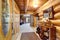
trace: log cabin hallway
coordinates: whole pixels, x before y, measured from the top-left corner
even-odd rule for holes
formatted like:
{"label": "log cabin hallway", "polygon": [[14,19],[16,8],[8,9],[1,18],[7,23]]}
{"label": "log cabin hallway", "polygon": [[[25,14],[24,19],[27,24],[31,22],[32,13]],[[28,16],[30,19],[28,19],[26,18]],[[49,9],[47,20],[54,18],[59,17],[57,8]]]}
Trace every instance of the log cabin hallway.
{"label": "log cabin hallway", "polygon": [[60,0],[0,0],[0,40],[60,40]]}

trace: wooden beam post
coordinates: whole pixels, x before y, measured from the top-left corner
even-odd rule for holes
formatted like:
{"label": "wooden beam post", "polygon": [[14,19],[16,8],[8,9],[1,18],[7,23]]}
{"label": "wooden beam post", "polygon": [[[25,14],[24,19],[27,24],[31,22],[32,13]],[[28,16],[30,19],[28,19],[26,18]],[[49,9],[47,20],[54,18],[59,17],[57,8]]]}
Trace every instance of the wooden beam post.
{"label": "wooden beam post", "polygon": [[49,31],[50,31],[49,33],[50,37],[49,35],[49,40],[56,40],[56,28],[54,27],[52,28],[50,28]]}
{"label": "wooden beam post", "polygon": [[[50,27],[49,30],[49,40],[56,40],[56,26],[55,28],[53,24],[51,29]],[[53,21],[54,17],[54,10],[52,6],[52,10],[53,16],[52,14],[53,17],[51,18]]]}
{"label": "wooden beam post", "polygon": [[33,16],[33,27],[36,27],[37,23],[36,18],[37,17]]}

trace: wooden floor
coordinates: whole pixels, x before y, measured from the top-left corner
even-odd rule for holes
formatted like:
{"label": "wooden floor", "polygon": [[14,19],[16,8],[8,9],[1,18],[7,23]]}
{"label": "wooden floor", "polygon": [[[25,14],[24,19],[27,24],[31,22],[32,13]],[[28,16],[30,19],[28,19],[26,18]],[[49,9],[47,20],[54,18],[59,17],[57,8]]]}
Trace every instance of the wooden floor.
{"label": "wooden floor", "polygon": [[33,32],[28,32],[26,33],[22,33],[21,38],[21,40],[40,40],[37,35]]}

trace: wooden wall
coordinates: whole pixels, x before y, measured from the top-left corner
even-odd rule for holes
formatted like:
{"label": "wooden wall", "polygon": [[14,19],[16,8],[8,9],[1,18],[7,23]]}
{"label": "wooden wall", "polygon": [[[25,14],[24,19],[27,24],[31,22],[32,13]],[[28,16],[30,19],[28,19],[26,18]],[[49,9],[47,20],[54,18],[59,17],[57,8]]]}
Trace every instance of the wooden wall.
{"label": "wooden wall", "polygon": [[[0,40],[12,40],[12,32],[14,29],[14,32],[15,34],[19,32],[20,30],[19,31],[20,23],[20,12],[18,7],[16,3],[14,1],[14,5],[12,1],[13,0],[7,0],[8,2],[9,9],[10,17],[9,26],[7,27],[10,27],[8,32],[6,36],[3,35],[2,26],[2,19],[1,21],[2,17],[2,0],[0,0]],[[13,29],[11,28],[13,27]],[[18,21],[17,22],[17,20],[18,20]]]}

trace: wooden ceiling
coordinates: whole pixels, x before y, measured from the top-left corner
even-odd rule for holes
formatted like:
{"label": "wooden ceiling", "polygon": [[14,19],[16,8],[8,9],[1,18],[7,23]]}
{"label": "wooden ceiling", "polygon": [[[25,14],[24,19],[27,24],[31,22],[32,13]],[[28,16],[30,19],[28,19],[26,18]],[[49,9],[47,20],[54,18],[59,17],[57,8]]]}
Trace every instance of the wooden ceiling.
{"label": "wooden ceiling", "polygon": [[15,1],[17,4],[19,8],[21,13],[24,13],[28,11],[33,11],[34,13],[37,9],[38,11],[38,8],[44,4],[44,3],[48,1],[46,0],[38,0],[39,4],[38,2],[37,6],[38,5],[36,8],[33,6],[33,2],[38,1],[36,0],[15,0]]}
{"label": "wooden ceiling", "polygon": [[[19,8],[21,13],[27,13],[27,11],[36,12],[33,14],[37,13],[41,13],[42,10],[46,10],[48,8],[52,6],[57,7],[55,6],[60,5],[60,1],[59,0],[53,1],[55,0],[37,0],[39,1],[36,0],[15,0],[15,1]],[[39,5],[35,8],[33,4],[35,1],[39,2],[38,3],[37,5]],[[56,13],[56,8],[54,10]]]}
{"label": "wooden ceiling", "polygon": [[15,1],[17,4],[20,10],[20,12],[25,11],[25,0],[15,0]]}

